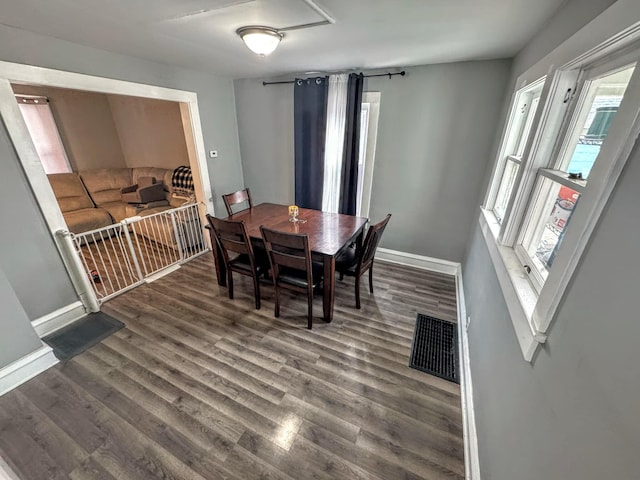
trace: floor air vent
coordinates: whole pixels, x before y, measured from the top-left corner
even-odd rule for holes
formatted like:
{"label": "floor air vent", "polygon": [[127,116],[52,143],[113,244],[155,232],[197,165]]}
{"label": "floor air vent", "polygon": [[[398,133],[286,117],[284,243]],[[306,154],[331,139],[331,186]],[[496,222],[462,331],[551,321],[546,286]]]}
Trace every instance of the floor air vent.
{"label": "floor air vent", "polygon": [[414,334],[409,366],[415,369],[434,375],[459,384],[459,370],[457,324],[422,314],[418,314]]}

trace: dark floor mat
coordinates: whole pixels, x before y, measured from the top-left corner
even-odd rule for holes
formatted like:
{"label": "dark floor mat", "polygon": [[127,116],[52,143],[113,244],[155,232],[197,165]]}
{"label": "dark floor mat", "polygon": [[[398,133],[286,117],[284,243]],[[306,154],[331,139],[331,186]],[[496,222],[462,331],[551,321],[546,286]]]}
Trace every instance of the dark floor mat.
{"label": "dark floor mat", "polygon": [[45,342],[52,347],[55,355],[59,359],[65,361],[83,352],[125,326],[122,322],[112,317],[101,312],[96,313],[92,313],[68,326],[42,339]]}
{"label": "dark floor mat", "polygon": [[414,335],[409,366],[415,369],[434,375],[459,384],[459,359],[457,325],[451,322],[418,313]]}

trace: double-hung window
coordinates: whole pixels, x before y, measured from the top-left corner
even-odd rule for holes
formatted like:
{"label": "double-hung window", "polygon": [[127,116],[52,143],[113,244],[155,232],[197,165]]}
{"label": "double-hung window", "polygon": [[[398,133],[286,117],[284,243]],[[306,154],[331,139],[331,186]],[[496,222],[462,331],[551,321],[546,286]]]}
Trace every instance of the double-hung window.
{"label": "double-hung window", "polygon": [[[531,359],[537,343],[544,342],[552,319],[598,219],[640,132],[640,47],[631,45],[617,51],[584,56],[516,92],[514,98],[492,182],[488,191],[481,221],[494,263],[499,262],[498,276],[508,304],[518,302],[520,308],[509,308],[525,358]],[[522,318],[520,326],[516,325],[518,315]]]}
{"label": "double-hung window", "polygon": [[528,274],[535,289],[540,292],[548,277],[581,196],[585,192],[594,163],[612,163],[612,155],[600,159],[600,153],[621,104],[635,68],[635,63],[620,66],[608,65],[605,71],[596,68],[583,71],[583,78],[572,109],[568,113],[562,134],[559,138],[553,155],[548,164],[537,170],[537,177],[526,217],[516,244],[516,252]]}
{"label": "double-hung window", "polygon": [[516,93],[516,98],[510,116],[510,120],[501,160],[501,170],[500,180],[496,187],[495,198],[492,202],[492,210],[498,222],[502,223],[506,213],[508,204],[519,174],[530,135],[540,100],[544,79],[542,79]]}

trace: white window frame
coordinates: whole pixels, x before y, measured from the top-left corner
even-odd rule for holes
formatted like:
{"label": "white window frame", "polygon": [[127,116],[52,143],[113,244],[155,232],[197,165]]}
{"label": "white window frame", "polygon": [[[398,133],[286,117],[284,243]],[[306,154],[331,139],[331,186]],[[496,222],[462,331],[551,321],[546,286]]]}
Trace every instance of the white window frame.
{"label": "white window frame", "polygon": [[[490,253],[525,360],[531,361],[540,344],[545,342],[554,316],[601,214],[640,133],[640,46],[636,42],[640,35],[640,23],[621,34],[558,68],[552,67],[549,71],[534,124],[535,133],[529,139],[524,158],[504,219],[500,225],[492,209],[501,177],[505,143],[503,139],[479,222]],[[534,205],[535,183],[542,176],[577,190],[576,185],[549,164],[560,150],[577,104],[576,86],[582,89],[584,70],[601,68],[606,72],[616,60],[621,64],[631,58],[638,62],[626,92],[587,184],[582,190],[581,199],[572,216],[571,227],[567,231],[548,277],[540,292],[536,290],[515,251],[521,230],[525,224],[529,205]],[[506,139],[510,129],[508,124],[502,137]],[[518,82],[521,89],[525,82]]]}
{"label": "white window frame", "polygon": [[[70,173],[73,171],[69,161],[65,146],[62,140],[57,122],[50,105],[49,101],[46,97],[30,95],[17,94],[16,99],[25,120],[26,125],[35,147],[44,170],[46,174],[55,173]],[[64,165],[66,167],[64,172],[48,172],[45,163],[40,156],[35,140],[33,140],[33,136],[38,133],[31,130],[31,127],[23,110],[25,103],[23,99],[34,100],[37,108],[45,109],[45,115],[50,119],[52,128],[47,132],[51,143],[55,143],[57,147]]]}
{"label": "white window frame", "polygon": [[[515,180],[514,187],[511,192],[510,197],[515,194],[531,147],[533,138],[538,125],[543,104],[543,92],[546,76],[526,85],[524,85],[514,93],[514,97],[509,114],[505,133],[504,133],[493,178],[485,200],[485,207],[492,212],[497,222],[502,225],[508,223],[510,200],[502,217],[499,216],[496,207],[500,187],[504,177],[508,161],[514,162],[519,168]],[[534,116],[530,117],[531,101],[535,98],[539,99]],[[523,150],[517,155],[521,145]],[[520,112],[525,113],[524,117],[520,116]]]}

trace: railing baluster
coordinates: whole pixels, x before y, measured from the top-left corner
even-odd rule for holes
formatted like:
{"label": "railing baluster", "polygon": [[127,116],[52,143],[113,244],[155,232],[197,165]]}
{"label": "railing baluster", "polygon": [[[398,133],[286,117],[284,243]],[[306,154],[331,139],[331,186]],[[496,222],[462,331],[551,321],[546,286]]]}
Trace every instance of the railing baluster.
{"label": "railing baluster", "polygon": [[156,222],[161,233],[161,237],[160,241],[163,252],[167,261],[165,267],[170,265],[174,263],[172,253],[172,249],[170,246],[172,242],[168,229],[170,225],[165,215],[161,216],[156,216]]}
{"label": "railing baluster", "polygon": [[170,215],[174,233],[175,240],[181,263],[184,259],[184,251],[183,240],[180,233],[178,223],[175,218],[176,212],[171,209]]}
{"label": "railing baluster", "polygon": [[[125,272],[120,261],[120,258],[118,254],[118,251],[113,241],[114,234],[118,239],[116,242],[120,239],[119,234],[122,233],[115,230],[109,235],[107,237],[113,251],[113,254],[118,265],[123,282],[125,285],[125,287],[130,284],[126,278]],[[122,288],[119,284],[119,289],[123,289]],[[114,268],[115,270],[115,265]],[[130,278],[131,280],[131,275]]]}
{"label": "railing baluster", "polygon": [[[145,240],[145,242],[154,253],[154,247],[151,239],[152,237],[149,231],[149,223],[150,217],[146,217],[141,221],[144,225],[145,229],[147,233]],[[155,270],[150,273],[154,273],[160,269],[158,262],[157,255],[149,256],[150,267],[152,259],[155,264]]]}
{"label": "railing baluster", "polygon": [[144,277],[143,277],[142,273],[137,256],[135,253],[134,247],[132,242],[131,237],[129,230],[129,224],[126,222],[123,228],[125,234],[125,238],[128,246],[135,269],[137,275],[138,281],[142,281]]}
{"label": "railing baluster", "polygon": [[111,280],[111,276],[107,274],[107,271],[105,263],[99,247],[96,241],[95,233],[91,233],[94,247],[95,246],[97,255],[100,259],[102,268],[99,269],[99,265],[96,265],[96,269],[105,288],[105,293],[109,294],[107,288],[107,284],[103,280],[103,276],[106,276],[107,279],[111,288],[111,293],[115,292],[113,284]]}
{"label": "railing baluster", "polygon": [[[185,233],[185,237],[187,240],[188,246],[188,250],[192,250],[195,245],[195,239],[193,236],[191,228],[191,219],[190,214],[191,206],[182,211],[182,221],[183,229]],[[188,258],[192,257],[192,251],[188,253]]]}
{"label": "railing baluster", "polygon": [[122,289],[119,278],[116,274],[115,266],[113,261],[107,244],[104,239],[102,230],[100,232],[101,244],[108,259],[111,267],[111,274],[109,275],[111,282],[111,276],[115,277],[116,285],[118,286],[118,290]]}

